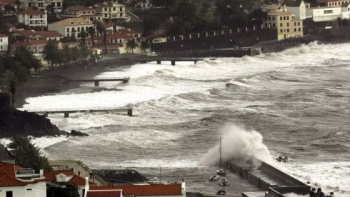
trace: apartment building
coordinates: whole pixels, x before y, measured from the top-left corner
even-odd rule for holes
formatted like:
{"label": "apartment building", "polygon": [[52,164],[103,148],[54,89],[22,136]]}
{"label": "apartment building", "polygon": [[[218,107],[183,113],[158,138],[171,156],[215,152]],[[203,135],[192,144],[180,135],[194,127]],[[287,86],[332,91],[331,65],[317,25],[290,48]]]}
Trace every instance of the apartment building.
{"label": "apartment building", "polygon": [[268,18],[264,23],[264,27],[267,28],[271,28],[276,29],[277,33],[277,40],[281,40],[289,38],[302,37],[303,35],[303,20],[296,18],[294,13],[288,12],[286,6],[282,6],[274,5],[270,7],[267,7]]}
{"label": "apartment building", "polygon": [[72,37],[79,38],[80,33],[84,30],[87,34],[89,28],[94,26],[93,21],[83,17],[78,17],[80,18],[70,18],[59,21],[48,25],[48,30],[51,31],[56,31],[66,37]]}
{"label": "apartment building", "polygon": [[24,47],[30,51],[34,53],[41,53],[46,45],[47,41],[45,40],[30,40],[32,41],[27,41],[17,42],[11,45],[11,52],[13,53],[18,49],[21,47]]}
{"label": "apartment building", "polygon": [[4,52],[8,51],[8,46],[9,42],[8,39],[9,37],[5,35],[1,34],[0,35],[0,52]]}
{"label": "apartment building", "polygon": [[20,0],[21,4],[21,8],[25,9],[30,8],[37,8],[42,11],[45,10],[47,10],[48,6],[51,6],[52,8],[55,13],[59,13],[62,12],[63,8],[63,0]]}
{"label": "apartment building", "polygon": [[306,18],[306,7],[307,7],[303,0],[287,0],[282,3],[283,6],[287,7],[287,11],[291,12],[296,15],[294,16],[298,19],[305,20]]}
{"label": "apartment building", "polygon": [[62,16],[65,18],[71,18],[84,17],[88,18],[92,21],[98,20],[96,21],[102,21],[102,17],[101,14],[96,14],[96,12],[95,8],[91,7],[81,6],[83,5],[79,5],[75,6],[72,6],[64,10],[64,14]]}
{"label": "apartment building", "polygon": [[94,4],[94,8],[96,9],[96,13],[99,14],[101,14],[103,20],[107,21],[108,20],[114,20],[125,21],[131,19],[127,16],[126,7],[126,6],[117,2],[117,0],[112,0],[108,2]]}
{"label": "apartment building", "polygon": [[28,10],[24,10],[18,13],[17,18],[19,23],[22,23],[28,26],[33,27],[46,27],[47,25],[47,15],[46,10],[44,11],[37,10],[31,9],[26,9]]}

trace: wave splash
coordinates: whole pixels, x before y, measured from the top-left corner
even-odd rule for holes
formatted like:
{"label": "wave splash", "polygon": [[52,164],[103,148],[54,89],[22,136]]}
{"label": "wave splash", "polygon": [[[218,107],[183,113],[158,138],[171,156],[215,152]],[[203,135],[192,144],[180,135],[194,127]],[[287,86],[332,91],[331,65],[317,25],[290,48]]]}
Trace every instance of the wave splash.
{"label": "wave splash", "polygon": [[[221,146],[222,154],[222,161],[232,160],[241,161],[246,161],[249,159],[254,161],[256,157],[262,161],[269,162],[273,161],[272,157],[267,147],[263,142],[263,138],[261,134],[254,130],[247,130],[232,124],[226,126],[221,130],[222,136],[222,148]],[[212,148],[200,159],[199,164],[202,165],[214,165],[219,162],[220,158],[219,151],[219,145]]]}

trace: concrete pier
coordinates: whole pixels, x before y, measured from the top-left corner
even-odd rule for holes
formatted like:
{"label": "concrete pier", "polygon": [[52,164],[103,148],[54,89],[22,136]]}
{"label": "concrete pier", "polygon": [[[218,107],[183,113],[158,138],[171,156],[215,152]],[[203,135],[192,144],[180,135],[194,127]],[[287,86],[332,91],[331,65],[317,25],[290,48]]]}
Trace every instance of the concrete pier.
{"label": "concrete pier", "polygon": [[97,87],[98,87],[100,82],[115,81],[122,81],[123,83],[127,83],[130,79],[130,77],[118,77],[114,78],[101,78],[85,79],[69,79],[64,83],[68,84],[72,82],[94,82],[94,86]]}
{"label": "concrete pier", "polygon": [[46,117],[48,117],[49,114],[63,114],[65,118],[68,118],[71,113],[77,113],[96,112],[126,112],[127,115],[131,117],[133,116],[133,112],[132,108],[103,108],[99,109],[66,109],[48,110],[40,110],[36,111],[34,110],[29,112],[37,113],[38,114],[42,114]]}
{"label": "concrete pier", "polygon": [[162,61],[170,61],[171,63],[171,65],[176,65],[176,62],[183,61],[193,61],[195,65],[198,61],[200,61],[204,59],[202,58],[192,58],[176,57],[147,57],[149,58],[138,59],[134,59],[142,62],[147,62],[156,61],[157,64],[161,64]]}

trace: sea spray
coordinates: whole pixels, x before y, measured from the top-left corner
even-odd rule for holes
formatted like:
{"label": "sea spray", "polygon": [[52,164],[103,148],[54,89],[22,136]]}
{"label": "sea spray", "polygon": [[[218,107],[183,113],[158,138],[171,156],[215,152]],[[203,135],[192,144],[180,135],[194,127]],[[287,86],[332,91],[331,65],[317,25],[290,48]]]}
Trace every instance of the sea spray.
{"label": "sea spray", "polygon": [[[268,162],[272,160],[272,158],[268,149],[264,143],[263,145],[263,139],[262,135],[258,132],[254,130],[247,130],[238,126],[230,124],[225,126],[221,131],[222,141],[222,148],[221,146],[222,154],[222,161],[233,159],[237,161],[245,161],[251,159],[257,158],[264,161]],[[219,145],[217,145],[210,149],[201,159],[199,163],[201,165],[212,165],[216,164],[220,160],[219,151]]]}

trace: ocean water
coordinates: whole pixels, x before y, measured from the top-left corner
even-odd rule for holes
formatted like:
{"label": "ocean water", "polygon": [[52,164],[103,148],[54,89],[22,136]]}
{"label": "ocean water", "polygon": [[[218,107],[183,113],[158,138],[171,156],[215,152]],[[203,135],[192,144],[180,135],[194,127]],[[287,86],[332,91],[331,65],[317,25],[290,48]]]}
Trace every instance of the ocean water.
{"label": "ocean water", "polygon": [[[79,159],[93,168],[135,168],[150,175],[160,167],[173,173],[173,178],[180,179],[190,173],[200,176],[198,172],[206,170],[219,160],[218,149],[219,137],[223,139],[222,151],[224,159],[232,157],[246,158],[253,155],[271,163],[303,181],[308,181],[323,188],[327,191],[335,191],[338,196],[350,196],[350,118],[349,114],[350,88],[350,44],[323,45],[312,43],[278,53],[264,54],[255,57],[205,59],[195,65],[191,62],[183,62],[171,67],[170,61],[158,66],[155,62],[144,64],[137,64],[123,70],[112,68],[95,77],[131,76],[128,84],[122,84],[110,82],[100,83],[101,90],[88,83],[80,85],[85,91],[71,91],[53,95],[28,98],[23,108],[28,109],[93,108],[133,106],[135,117],[129,117],[124,114],[106,113],[87,113],[71,114],[70,118],[63,118],[63,115],[50,115],[51,121],[64,131],[74,129],[89,133],[88,137],[80,138],[74,137],[54,139],[50,138],[40,138],[34,140],[51,159]],[[286,154],[290,159],[290,163],[275,163],[273,158]]]}

